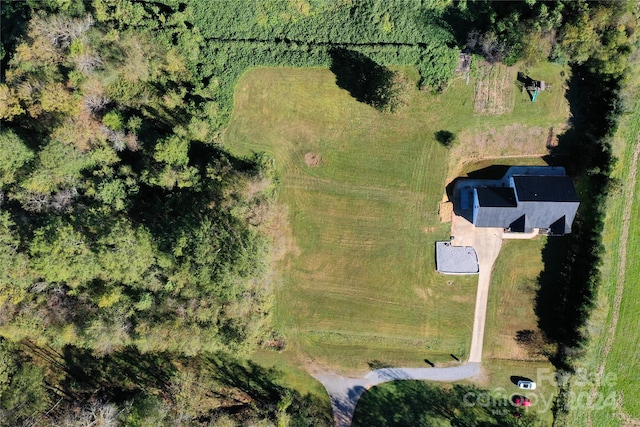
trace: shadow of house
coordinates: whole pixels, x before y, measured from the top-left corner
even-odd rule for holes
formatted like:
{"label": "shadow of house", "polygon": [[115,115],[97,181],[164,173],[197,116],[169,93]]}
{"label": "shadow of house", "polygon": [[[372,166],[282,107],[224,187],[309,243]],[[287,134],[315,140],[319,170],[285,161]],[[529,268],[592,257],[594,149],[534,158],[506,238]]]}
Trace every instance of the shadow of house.
{"label": "shadow of house", "polygon": [[389,102],[390,92],[393,82],[393,72],[384,66],[380,65],[363,54],[359,52],[342,48],[335,48],[330,50],[331,63],[330,70],[336,75],[336,84],[341,88],[346,90],[357,100],[378,109],[384,109]]}
{"label": "shadow of house", "polygon": [[476,179],[480,179],[499,180],[503,178],[511,167],[510,165],[492,165],[487,167],[470,172],[467,174],[469,178]]}

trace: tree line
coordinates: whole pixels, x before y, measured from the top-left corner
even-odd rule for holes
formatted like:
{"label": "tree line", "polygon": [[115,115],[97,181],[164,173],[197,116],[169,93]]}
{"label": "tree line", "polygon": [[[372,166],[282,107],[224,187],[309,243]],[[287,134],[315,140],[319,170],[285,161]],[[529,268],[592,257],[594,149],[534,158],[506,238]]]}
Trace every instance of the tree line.
{"label": "tree line", "polygon": [[[264,276],[267,244],[255,212],[271,202],[269,194],[250,190],[257,183],[271,180],[270,162],[259,157],[243,159],[230,155],[219,145],[215,102],[187,66],[188,43],[179,39],[190,31],[177,2],[145,3],[97,0],[92,2],[25,2],[2,8],[3,30],[8,31],[0,92],[0,153],[0,373],[0,425],[79,425],[85,422],[124,423],[128,425],[197,424],[202,419],[223,423],[231,419],[270,423],[286,418],[304,417],[296,405],[306,399],[282,387],[270,402],[254,400],[252,386],[243,395],[236,384],[214,384],[203,379],[224,366],[208,364],[190,368],[202,354],[227,358],[225,364],[242,363],[270,333],[271,292]],[[276,375],[268,371],[263,381],[277,383]],[[146,363],[145,373],[136,371],[136,362]],[[280,413],[270,407],[282,399]],[[201,390],[200,401],[189,389]],[[328,410],[314,404],[312,411]]]}

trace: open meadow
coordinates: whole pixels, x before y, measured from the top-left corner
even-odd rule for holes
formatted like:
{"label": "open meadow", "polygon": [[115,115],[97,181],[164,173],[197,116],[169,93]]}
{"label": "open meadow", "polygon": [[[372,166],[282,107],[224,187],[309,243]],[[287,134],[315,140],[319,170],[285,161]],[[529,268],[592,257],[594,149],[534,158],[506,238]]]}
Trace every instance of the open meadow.
{"label": "open meadow", "polygon": [[[516,68],[507,69],[513,85],[512,113],[497,115],[474,113],[474,77],[467,86],[463,78],[457,79],[440,95],[414,91],[407,107],[395,115],[382,113],[357,101],[335,84],[335,76],[328,69],[258,68],[245,73],[236,86],[233,119],[223,138],[231,152],[242,155],[263,151],[275,159],[278,182],[278,202],[286,219],[274,225],[279,236],[287,240],[287,253],[279,262],[281,283],[276,284],[275,328],[286,338],[287,348],[283,353],[307,369],[326,368],[355,374],[379,366],[425,366],[424,358],[442,367],[453,362],[451,353],[464,360],[469,350],[477,276],[445,276],[435,273],[434,241],[449,238],[450,224],[438,222],[438,205],[448,181],[466,170],[465,164],[487,158],[491,164],[509,164],[510,158],[500,161],[500,156],[512,156],[515,163],[540,163],[549,141],[549,130],[563,128],[569,112],[564,98],[562,68],[545,64],[537,73],[553,83],[554,90],[541,94],[535,104],[516,85]],[[457,135],[457,141],[449,149],[436,141],[434,134],[442,129]],[[532,260],[539,259],[540,241],[530,245]],[[515,158],[524,151],[525,159]]]}

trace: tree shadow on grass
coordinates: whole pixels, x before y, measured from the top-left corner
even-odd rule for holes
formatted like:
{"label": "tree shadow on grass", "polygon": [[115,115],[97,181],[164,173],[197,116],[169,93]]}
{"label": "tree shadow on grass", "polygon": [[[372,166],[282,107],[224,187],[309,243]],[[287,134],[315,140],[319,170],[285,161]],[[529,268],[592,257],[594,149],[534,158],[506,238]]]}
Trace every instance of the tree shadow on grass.
{"label": "tree shadow on grass", "polygon": [[539,289],[536,298],[535,312],[538,317],[538,326],[548,340],[556,344],[557,350],[551,361],[559,369],[571,370],[570,364],[573,357],[580,354],[586,338],[584,326],[593,306],[599,279],[598,268],[602,251],[600,236],[603,226],[604,202],[608,189],[612,159],[611,148],[606,138],[615,128],[615,119],[619,113],[616,94],[618,89],[616,82],[606,82],[589,73],[585,67],[574,67],[566,97],[569,101],[573,127],[558,138],[558,146],[552,151],[564,164],[568,173],[577,175],[581,204],[570,234],[563,237],[549,238],[542,252],[544,267],[538,278]]}
{"label": "tree shadow on grass", "polygon": [[389,92],[391,88],[394,74],[391,70],[377,63],[366,56],[359,52],[342,48],[334,48],[329,51],[332,62],[330,68],[332,72],[336,75],[336,84],[341,88],[346,90],[357,100],[378,109],[384,109],[387,105],[389,101]]}
{"label": "tree shadow on grass", "polygon": [[375,359],[368,362],[368,364],[370,369],[373,370],[388,368],[392,368],[394,367],[390,364],[386,362],[379,360]]}
{"label": "tree shadow on grass", "polygon": [[215,381],[228,387],[232,387],[248,395],[252,400],[251,404],[257,406],[269,418],[276,422],[280,403],[287,401],[290,405],[284,408],[291,417],[292,425],[317,426],[332,426],[331,408],[328,404],[329,400],[324,401],[311,394],[303,395],[295,390],[285,387],[280,384],[282,372],[274,368],[265,368],[250,361],[241,361],[221,353],[214,356],[206,356],[201,358],[201,362],[206,371]]}
{"label": "tree shadow on grass", "polygon": [[454,143],[456,139],[456,135],[452,132],[445,130],[440,130],[436,132],[435,132],[434,136],[437,141],[442,145],[445,147],[449,147]]}
{"label": "tree shadow on grass", "polygon": [[[523,411],[511,404],[507,396],[491,396],[488,391],[465,385],[455,385],[450,388],[443,388],[429,383],[417,381],[394,381],[373,388],[365,393],[358,403],[353,420],[353,427],[376,426],[428,426],[432,425],[497,426],[509,426],[522,425],[523,419],[533,422],[536,417],[531,414],[522,415]],[[516,418],[513,414],[520,414],[521,418]]]}

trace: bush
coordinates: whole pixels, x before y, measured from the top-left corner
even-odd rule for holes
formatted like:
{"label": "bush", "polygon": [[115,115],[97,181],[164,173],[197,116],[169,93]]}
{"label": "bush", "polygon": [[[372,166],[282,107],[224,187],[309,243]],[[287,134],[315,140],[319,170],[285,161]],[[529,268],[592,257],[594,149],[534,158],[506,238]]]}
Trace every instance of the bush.
{"label": "bush", "polygon": [[442,130],[435,132],[434,136],[437,141],[441,144],[446,147],[449,147],[455,142],[456,136],[455,134],[449,131],[445,130]]}

